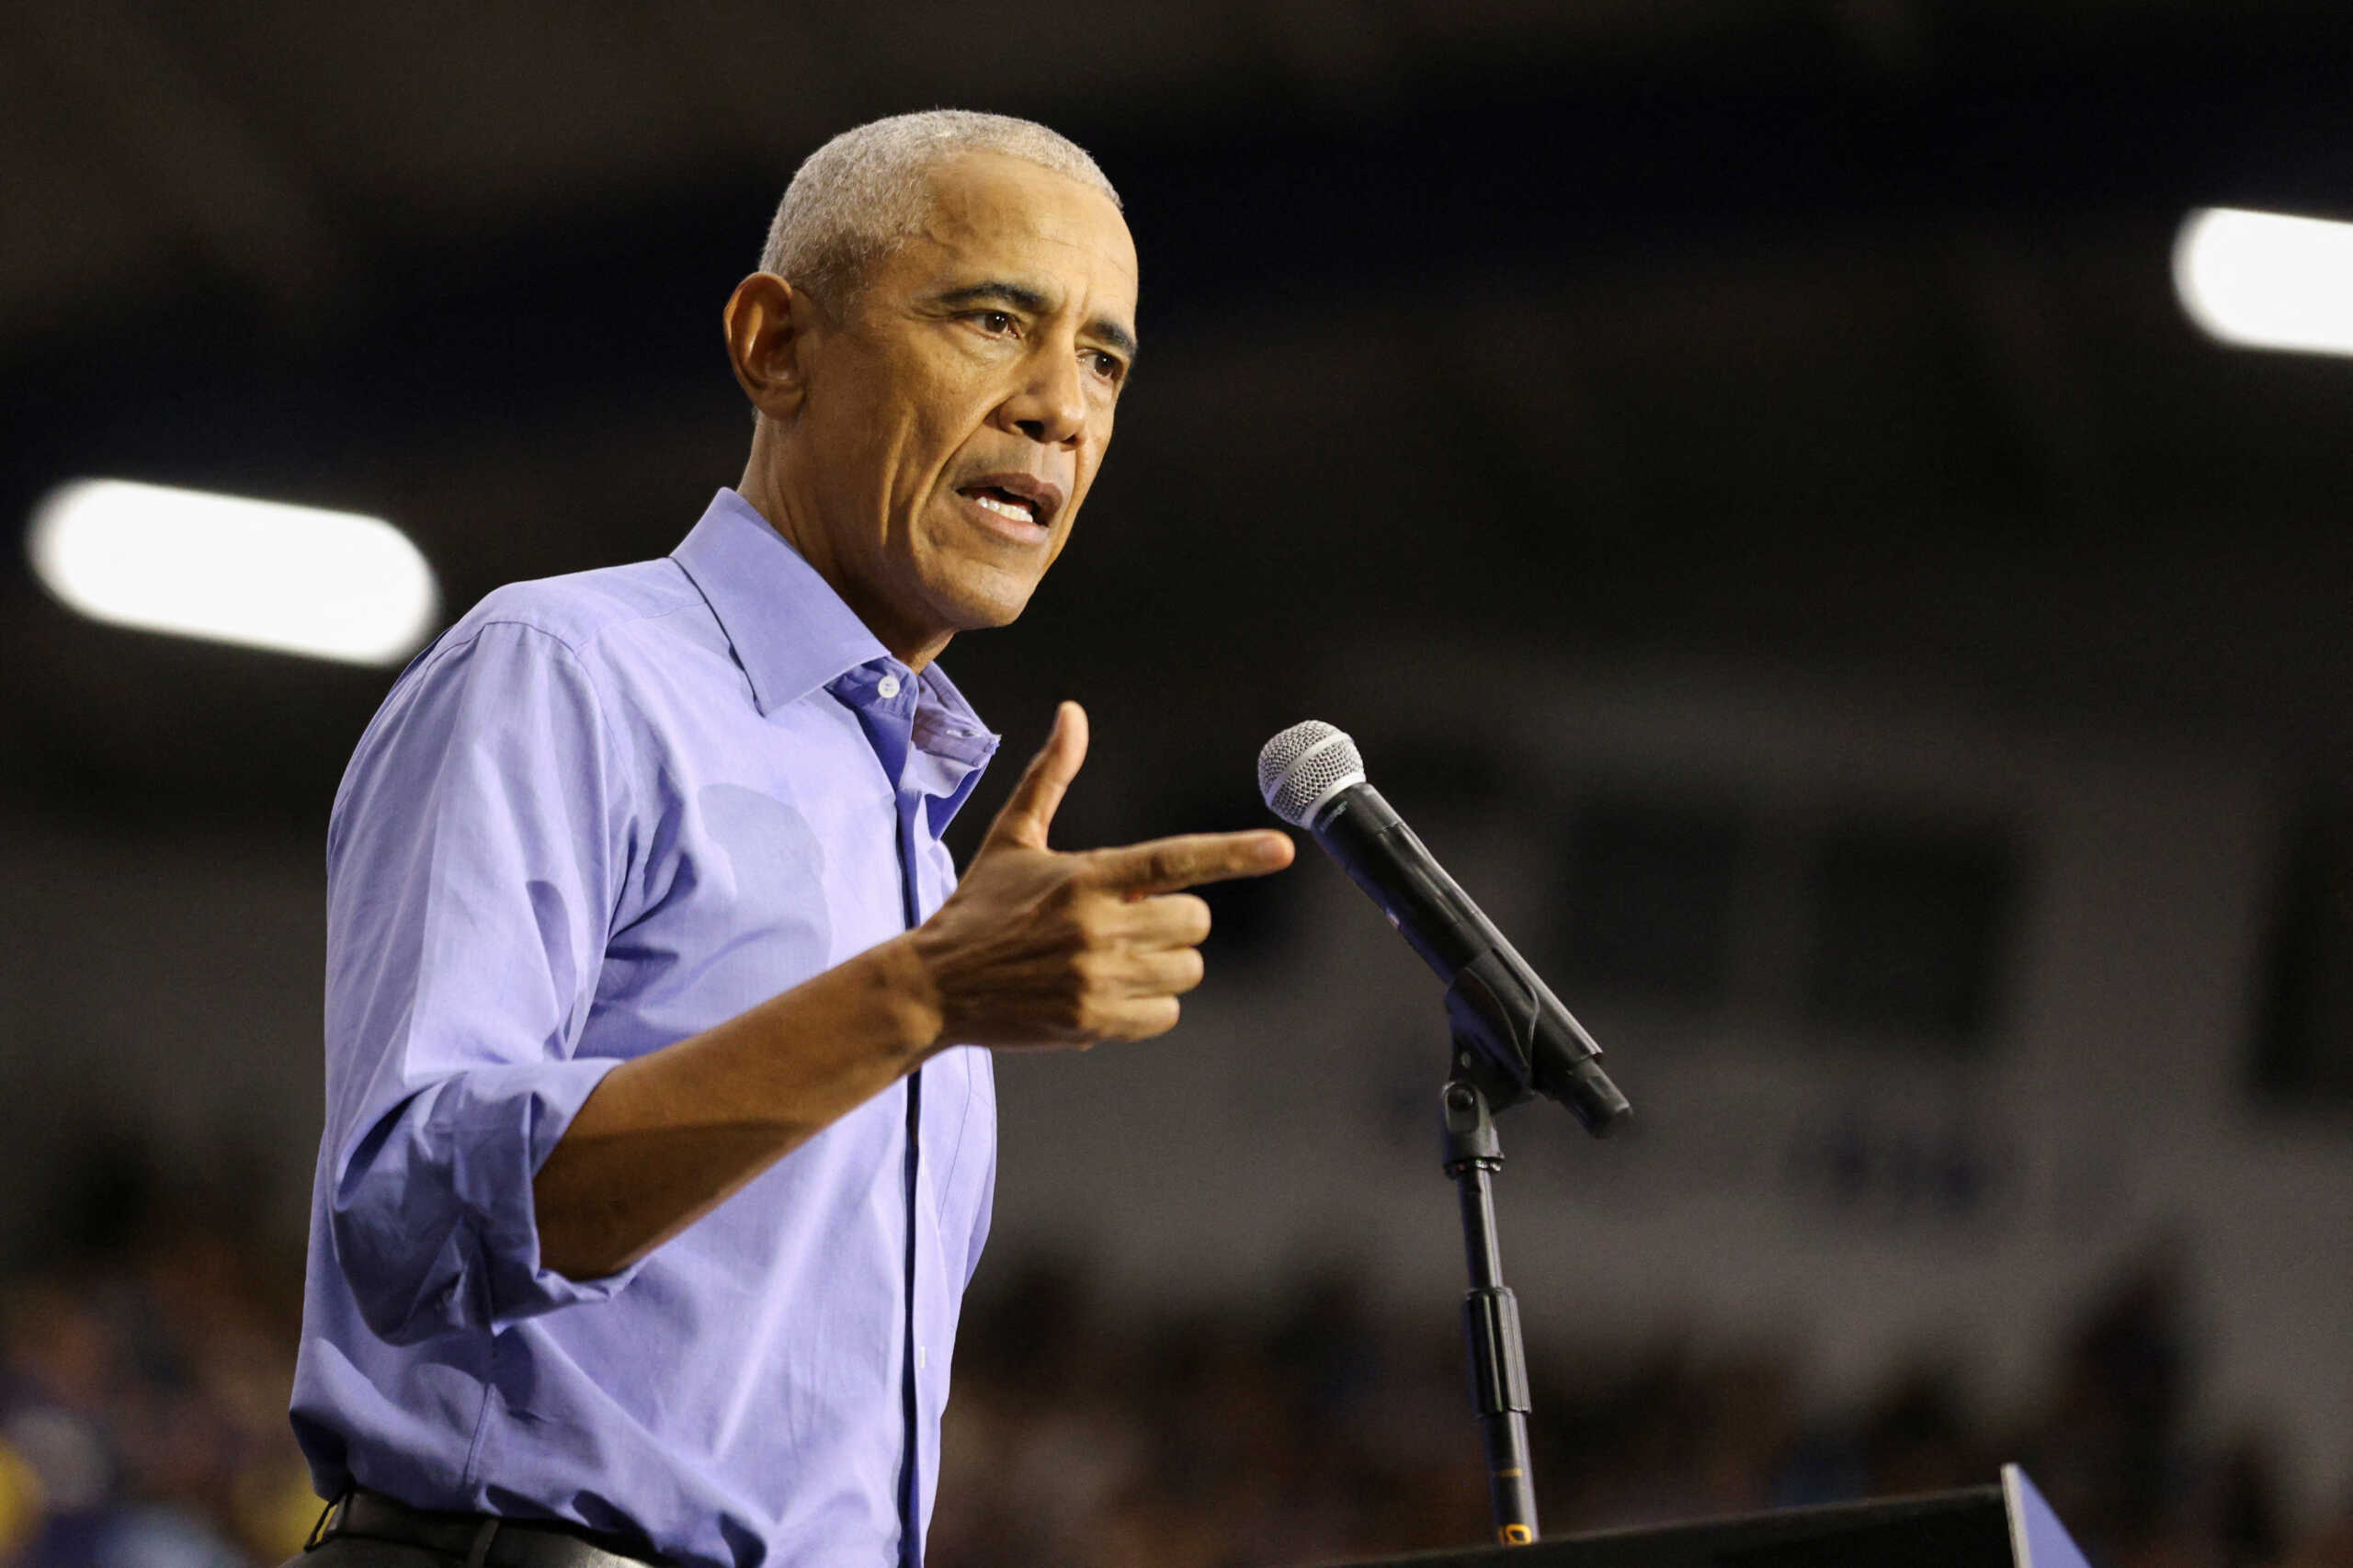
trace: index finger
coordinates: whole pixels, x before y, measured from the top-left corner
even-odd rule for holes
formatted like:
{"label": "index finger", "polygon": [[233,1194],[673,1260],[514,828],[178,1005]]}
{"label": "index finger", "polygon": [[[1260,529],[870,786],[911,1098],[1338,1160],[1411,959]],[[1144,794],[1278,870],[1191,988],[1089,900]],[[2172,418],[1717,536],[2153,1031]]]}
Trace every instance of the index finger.
{"label": "index finger", "polygon": [[1214,881],[1267,874],[1290,864],[1294,849],[1288,835],[1270,830],[1177,835],[1132,846],[1092,851],[1089,858],[1098,882],[1131,895],[1167,892]]}

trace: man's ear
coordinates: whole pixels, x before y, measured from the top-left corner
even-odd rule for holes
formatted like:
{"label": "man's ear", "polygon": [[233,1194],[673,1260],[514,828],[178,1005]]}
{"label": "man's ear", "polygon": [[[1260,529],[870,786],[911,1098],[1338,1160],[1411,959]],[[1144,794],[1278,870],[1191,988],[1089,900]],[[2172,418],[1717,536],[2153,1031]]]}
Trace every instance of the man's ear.
{"label": "man's ear", "polygon": [[723,313],[724,334],[736,380],[757,412],[773,419],[788,420],[798,411],[805,395],[809,335],[822,321],[813,298],[777,275],[762,272],[746,277],[731,295]]}

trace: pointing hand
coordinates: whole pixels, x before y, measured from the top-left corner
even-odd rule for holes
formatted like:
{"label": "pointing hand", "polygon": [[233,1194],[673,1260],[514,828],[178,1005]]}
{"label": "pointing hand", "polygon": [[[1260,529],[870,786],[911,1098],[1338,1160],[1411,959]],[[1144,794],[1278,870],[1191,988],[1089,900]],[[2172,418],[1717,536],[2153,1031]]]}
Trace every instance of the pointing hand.
{"label": "pointing hand", "polygon": [[1105,1039],[1135,1040],[1165,1033],[1179,1020],[1178,997],[1202,980],[1200,944],[1210,930],[1210,907],[1185,889],[1213,881],[1267,873],[1290,864],[1294,851],[1288,836],[1271,830],[1179,835],[1121,847],[1064,853],[1047,846],[1052,817],[1085,758],[1088,731],[1084,709],[1064,701],[1046,744],[1026,770],[949,899],[910,937],[936,995],[943,1042],[1009,1047],[1086,1046]]}

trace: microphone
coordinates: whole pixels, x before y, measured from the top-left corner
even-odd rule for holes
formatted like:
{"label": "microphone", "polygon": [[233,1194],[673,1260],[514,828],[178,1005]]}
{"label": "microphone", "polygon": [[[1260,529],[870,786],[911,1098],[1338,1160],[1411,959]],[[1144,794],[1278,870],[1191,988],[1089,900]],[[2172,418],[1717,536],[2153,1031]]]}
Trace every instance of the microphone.
{"label": "microphone", "polygon": [[1631,1107],[1597,1063],[1602,1050],[1370,783],[1355,742],[1330,724],[1309,720],[1282,731],[1267,743],[1256,762],[1259,789],[1271,812],[1287,823],[1308,831],[1387,915],[1391,923],[1448,986],[1448,1009],[1458,1040],[1482,1048],[1481,1087],[1498,1109],[1534,1090],[1566,1105],[1590,1134],[1606,1135]]}

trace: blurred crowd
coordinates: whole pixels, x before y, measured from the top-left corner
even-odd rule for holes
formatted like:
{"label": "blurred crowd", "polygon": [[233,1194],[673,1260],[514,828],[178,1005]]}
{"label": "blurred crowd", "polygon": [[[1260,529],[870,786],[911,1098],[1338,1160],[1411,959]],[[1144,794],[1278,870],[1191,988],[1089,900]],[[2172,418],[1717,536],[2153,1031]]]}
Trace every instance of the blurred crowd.
{"label": "blurred crowd", "polygon": [[233,1168],[169,1173],[136,1147],[101,1145],[82,1171],[62,1173],[49,1197],[49,1220],[21,1248],[28,1259],[0,1279],[0,1562],[35,1568],[247,1568],[297,1552],[319,1509],[286,1419],[301,1310],[301,1253],[256,1220],[261,1181]]}
{"label": "blurred crowd", "polygon": [[[1306,1563],[1483,1541],[1488,1508],[1450,1302],[1380,1308],[1347,1278],[1316,1277],[1268,1311],[1133,1314],[1095,1296],[1069,1265],[998,1256],[984,1268],[961,1338],[930,1560],[946,1568],[1228,1568]],[[1924,1365],[1854,1408],[1824,1413],[1805,1399],[1803,1369],[1790,1357],[1665,1339],[1613,1353],[1534,1345],[1535,1460],[1546,1534],[1984,1483],[2006,1459],[2022,1461],[2101,1568],[2353,1568],[2353,1511],[2299,1540],[2284,1527],[2273,1455],[2256,1437],[2209,1449],[2185,1427],[2197,1363],[2176,1274],[2154,1264],[2086,1304],[2039,1406],[2014,1422],[1987,1419],[1951,1372]],[[256,1238],[251,1195],[234,1177],[173,1181],[130,1155],[104,1162],[0,1289],[0,1562],[32,1568],[264,1568],[297,1552],[319,1509],[285,1422],[301,1292],[299,1252]]]}
{"label": "blurred crowd", "polygon": [[[1092,1301],[1076,1269],[1032,1262],[969,1309],[949,1424],[933,1555],[951,1567],[1232,1568],[1319,1562],[1480,1542],[1489,1537],[1488,1501],[1451,1302],[1417,1302],[1399,1316],[1342,1278],[1309,1281],[1271,1316],[1183,1315],[1137,1322]],[[1926,1365],[1898,1376],[1858,1407],[1822,1413],[1804,1399],[1803,1367],[1786,1354],[1703,1346],[1677,1337],[1565,1358],[1531,1343],[1533,1460],[1546,1536],[1989,1483],[2006,1460],[2022,1462],[2098,1568],[2353,1568],[2353,1505],[2331,1526],[2293,1539],[2285,1528],[2273,1453],[2256,1437],[2209,1450],[2185,1431],[2194,1366],[2177,1273],[2154,1263],[2086,1305],[2040,1406],[2013,1423],[1987,1419],[1951,1370]]]}

